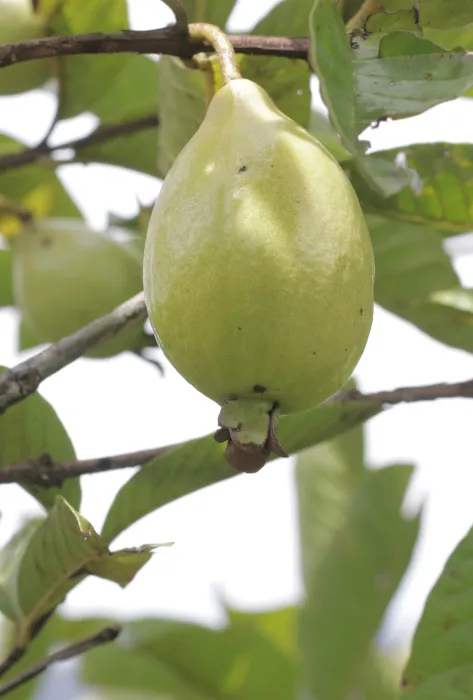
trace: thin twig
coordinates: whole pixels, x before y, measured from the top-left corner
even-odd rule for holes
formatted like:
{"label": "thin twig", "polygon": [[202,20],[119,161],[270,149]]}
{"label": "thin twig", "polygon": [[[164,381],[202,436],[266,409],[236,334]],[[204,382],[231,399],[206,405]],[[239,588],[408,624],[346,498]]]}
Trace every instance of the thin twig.
{"label": "thin twig", "polygon": [[[0,483],[23,483],[39,485],[45,487],[60,485],[65,479],[143,465],[155,458],[180,445],[174,444],[152,449],[93,459],[58,462],[54,463],[47,458],[4,466],[0,471]],[[325,405],[354,402],[377,402],[381,407],[399,404],[450,398],[473,398],[473,379],[458,383],[405,387],[392,390],[364,394],[356,390],[342,390],[328,400]]]}
{"label": "thin twig", "polygon": [[158,117],[154,115],[150,115],[118,124],[114,124],[100,127],[87,136],[65,142],[52,146],[44,144],[15,153],[6,154],[0,157],[0,172],[10,168],[22,166],[49,157],[49,155],[57,151],[71,149],[77,152],[84,148],[100,144],[121,136],[130,135],[144,129],[155,127],[159,125]]}
{"label": "thin twig", "polygon": [[[196,53],[215,51],[211,45],[201,41],[194,41],[188,36],[177,33],[173,27],[149,31],[137,31],[127,30],[122,32],[110,34],[99,33],[49,37],[29,41],[0,45],[0,68],[26,61],[51,57],[84,54],[136,53],[141,54],[167,54],[189,59]],[[229,39],[238,53],[254,55],[269,55],[307,60],[310,39],[303,37],[241,35],[229,35]]]}
{"label": "thin twig", "polygon": [[117,625],[112,627],[107,627],[95,634],[52,654],[23,672],[13,679],[0,687],[0,697],[4,696],[41,674],[50,666],[55,663],[60,661],[64,661],[85,653],[92,649],[115,640],[121,632],[121,628]]}
{"label": "thin twig", "polygon": [[141,292],[108,314],[92,322],[73,334],[51,345],[43,351],[0,375],[0,414],[10,406],[20,401],[36,391],[42,381],[80,357],[89,349],[93,347],[101,341],[114,336],[126,326],[133,322],[137,322],[146,318],[146,307],[143,293]]}
{"label": "thin twig", "polygon": [[172,28],[177,32],[185,35],[188,31],[188,21],[187,14],[184,8],[179,0],[162,0],[171,10],[175,17],[175,24]]}
{"label": "thin twig", "polygon": [[33,484],[45,487],[59,486],[65,479],[143,465],[158,456],[178,445],[168,445],[168,446],[94,459],[66,461],[53,463],[47,458],[4,466],[0,470],[0,484],[13,483]]}

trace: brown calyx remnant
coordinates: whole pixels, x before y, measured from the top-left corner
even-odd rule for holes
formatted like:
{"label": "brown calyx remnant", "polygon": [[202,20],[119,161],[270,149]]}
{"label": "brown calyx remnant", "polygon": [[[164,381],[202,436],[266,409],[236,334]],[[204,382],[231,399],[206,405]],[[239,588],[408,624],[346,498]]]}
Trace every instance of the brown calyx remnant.
{"label": "brown calyx remnant", "polygon": [[275,426],[276,419],[275,406],[269,415],[268,431],[266,439],[263,445],[259,445],[250,443],[242,444],[238,439],[238,429],[230,429],[225,427],[221,427],[214,433],[214,439],[219,443],[227,442],[227,446],[225,452],[225,458],[230,465],[237,470],[244,473],[255,473],[261,470],[269,458],[272,452],[279,457],[287,457],[289,456],[281,445],[277,436]]}

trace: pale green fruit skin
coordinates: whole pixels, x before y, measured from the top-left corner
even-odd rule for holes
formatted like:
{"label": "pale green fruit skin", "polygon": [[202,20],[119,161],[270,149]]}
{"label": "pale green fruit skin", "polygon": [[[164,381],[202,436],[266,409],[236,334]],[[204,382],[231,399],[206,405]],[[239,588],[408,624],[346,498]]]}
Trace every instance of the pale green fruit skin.
{"label": "pale green fruit skin", "polygon": [[[31,0],[0,0],[0,43],[5,44],[36,39],[44,36],[45,24],[44,18],[32,12]],[[25,92],[40,87],[52,76],[52,63],[50,59],[41,59],[24,62],[15,66],[11,66],[0,69],[0,95],[10,95]]]}
{"label": "pale green fruit skin", "polygon": [[[81,221],[62,219],[44,219],[24,228],[21,234],[12,239],[13,261],[13,289],[15,302],[32,332],[41,342],[55,342],[79,329],[88,323],[110,311],[142,290],[141,261],[136,252],[100,233],[92,231]],[[142,333],[142,324],[130,326],[110,340],[105,341],[86,354],[90,357],[109,357],[137,345]]]}
{"label": "pale green fruit skin", "polygon": [[[150,221],[144,254],[144,287],[149,315],[161,348],[175,368],[198,390],[221,405],[231,397],[268,398],[279,404],[281,414],[306,410],[331,396],[349,377],[363,352],[372,323],[374,264],[370,237],[355,192],[340,166],[322,145],[297,124],[278,111],[264,90],[249,80],[233,80],[215,94],[203,124],[173,164],[162,187]],[[264,394],[253,388],[265,387]]]}

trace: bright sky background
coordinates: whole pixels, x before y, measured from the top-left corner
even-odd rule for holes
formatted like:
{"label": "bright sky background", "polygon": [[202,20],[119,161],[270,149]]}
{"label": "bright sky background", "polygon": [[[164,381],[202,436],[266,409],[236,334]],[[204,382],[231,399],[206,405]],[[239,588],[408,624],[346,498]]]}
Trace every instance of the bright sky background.
{"label": "bright sky background", "polygon": [[[273,463],[256,475],[241,476],[197,493],[144,518],[116,540],[115,548],[153,542],[175,541],[174,547],[161,549],[127,589],[90,577],[69,595],[63,610],[74,616],[109,613],[130,617],[146,613],[183,617],[211,623],[221,620],[220,597],[237,606],[252,609],[290,604],[301,596],[292,459]],[[453,547],[473,524],[473,463],[470,431],[473,424],[473,402],[459,399],[392,408],[366,425],[368,462],[376,467],[399,461],[415,464],[417,468],[407,505],[411,510],[425,500],[423,535],[416,561],[388,618],[387,641],[407,640],[420,613],[428,591]],[[80,360],[46,381],[40,390],[54,406],[71,434],[79,459],[153,447],[206,434],[216,427],[218,407],[189,386],[166,362],[166,379],[161,379],[154,368],[131,356],[124,355],[109,361]],[[413,327],[377,307],[370,340],[355,374],[362,390],[371,391],[411,385],[473,378],[473,356],[440,345]],[[159,192],[159,182],[149,177],[101,165],[62,167],[60,176],[93,227],[104,226],[108,211],[127,217],[135,214],[137,199],[149,205]],[[416,118],[383,124],[365,134],[375,150],[421,142],[443,141],[472,142],[473,102],[462,100],[442,105]],[[0,130],[33,145],[42,137],[54,112],[54,99],[44,90],[0,101]],[[130,470],[83,478],[84,499],[81,511],[98,530],[117,489],[134,473]],[[35,502],[14,484],[0,489],[0,544],[7,540],[26,514],[35,513]],[[133,29],[151,29],[170,22],[172,16],[158,0],[129,0]],[[0,365],[12,365],[21,360],[14,347],[17,318],[10,310],[0,310]],[[232,31],[245,30],[275,2],[240,0],[230,22]],[[96,122],[91,115],[67,121],[56,133],[57,142],[87,134]],[[473,253],[455,258],[455,266],[464,283],[473,284]]]}

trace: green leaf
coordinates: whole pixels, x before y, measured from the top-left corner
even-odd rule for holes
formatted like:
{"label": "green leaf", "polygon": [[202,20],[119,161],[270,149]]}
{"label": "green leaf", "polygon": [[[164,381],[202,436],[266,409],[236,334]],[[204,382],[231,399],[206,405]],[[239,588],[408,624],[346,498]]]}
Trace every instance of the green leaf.
{"label": "green leaf", "polygon": [[469,24],[473,22],[473,0],[451,0],[447,3],[443,0],[431,0],[426,3],[420,3],[419,12],[419,21],[424,30],[430,28],[439,28],[444,29],[461,27]]}
{"label": "green leaf", "polygon": [[[413,640],[411,655],[404,673],[404,683],[410,690],[418,688],[418,692],[411,693],[413,698],[433,697],[432,692],[436,689],[438,698],[469,698],[473,689],[472,665],[473,641],[472,631],[473,623],[473,529],[471,529],[452,553],[428,598]],[[458,683],[457,695],[453,694],[454,683]],[[469,664],[469,680],[465,670]]]}
{"label": "green leaf", "polygon": [[458,285],[459,281],[448,256],[444,251],[440,234],[431,227],[396,221],[384,216],[368,214],[366,218],[375,254],[376,275],[375,282],[375,298],[377,302],[395,313],[406,312],[406,307],[412,303],[422,301],[433,292]]}
{"label": "green leaf", "polygon": [[163,544],[157,545],[144,545],[140,547],[120,550],[116,552],[111,552],[107,558],[92,562],[88,566],[88,573],[115,582],[124,587],[130,583],[139,571],[151,558],[155,549],[167,545]]}
{"label": "green leaf", "polygon": [[425,299],[413,304],[406,310],[399,314],[412,322],[429,335],[452,347],[462,349],[468,352],[473,352],[473,290],[460,288],[447,289],[432,293]]}
{"label": "green leaf", "polygon": [[173,57],[163,56],[160,61],[160,91],[159,95],[160,111],[160,127],[158,133],[158,169],[161,176],[165,176],[175,159],[199,127],[203,120],[207,109],[207,96],[206,77],[202,71],[186,67],[180,59]]}
{"label": "green leaf", "polygon": [[[136,562],[132,563],[132,550],[126,550],[125,558],[122,552],[110,553],[106,542],[96,533],[91,524],[69,505],[62,497],[58,496],[55,504],[47,516],[36,528],[10,564],[4,583],[4,598],[9,598],[10,616],[16,623],[16,643],[20,646],[26,645],[40,624],[64,599],[68,592],[89,574],[102,576],[123,586],[129,582],[149,557],[145,556],[155,547],[147,546],[136,550]],[[113,562],[107,566],[105,562],[111,558]]]}
{"label": "green leaf", "polygon": [[[396,465],[377,471],[365,471],[350,501],[341,525],[337,528],[332,540],[317,568],[317,575],[310,576],[307,582],[306,603],[302,612],[300,625],[302,650],[306,679],[313,696],[331,700],[344,700],[351,695],[358,696],[366,681],[363,670],[371,656],[372,644],[388,605],[400,582],[409,562],[418,532],[418,520],[407,521],[401,517],[400,511],[412,473],[412,467]],[[316,470],[307,476],[307,484],[310,476],[316,480],[318,475]],[[307,515],[301,526],[311,528]]]}
{"label": "green leaf", "polygon": [[122,697],[119,693],[124,693],[123,700],[134,698],[150,700],[161,697],[171,700],[208,700],[209,696],[198,692],[191,680],[181,678],[179,674],[157,660],[114,644],[112,647],[108,645],[90,652],[82,659],[82,679],[87,685],[110,690],[110,697],[117,698]]}
{"label": "green leaf", "polygon": [[127,168],[157,177],[157,140],[158,136],[156,126],[149,126],[133,133],[110,138],[101,143],[77,148],[75,161],[82,163],[102,163]]}
{"label": "green leaf", "polygon": [[313,109],[310,117],[309,132],[314,135],[333,156],[340,162],[344,162],[350,160],[351,156],[342,144],[339,135],[326,117],[320,111]]}
{"label": "green leaf", "polygon": [[10,249],[0,249],[0,307],[12,306],[14,304],[12,288],[12,255]]}
{"label": "green leaf", "polygon": [[299,510],[302,569],[306,583],[316,577],[335,534],[341,526],[349,503],[354,491],[364,474],[363,463],[363,432],[359,426],[329,441],[324,442],[300,453],[297,463],[296,476]]}
{"label": "green leaf", "polygon": [[394,194],[406,184],[406,173],[396,168],[394,163],[385,159],[376,161],[364,155],[366,144],[358,141],[358,134],[361,130],[357,116],[358,101],[360,97],[357,93],[356,79],[354,69],[354,59],[339,8],[330,0],[316,0],[310,18],[311,43],[310,48],[311,62],[319,79],[321,95],[328,109],[331,122],[340,136],[343,147],[353,156],[352,166],[356,168],[372,189],[376,190],[383,196]]}
{"label": "green leaf", "polygon": [[259,612],[246,612],[226,607],[226,612],[231,625],[247,625],[269,639],[279,650],[295,661],[298,657],[299,652],[298,647],[297,632],[298,608],[292,607],[287,607],[269,611]]}
{"label": "green leaf", "polygon": [[[92,108],[94,104],[113,83],[127,63],[127,56],[119,54],[109,55],[100,55],[64,57],[59,59],[59,117],[64,119],[73,117]],[[56,11],[50,17],[50,31],[57,35],[80,34],[92,32],[114,32],[128,29],[128,18],[126,0],[67,0],[69,1],[57,3]],[[124,93],[123,100],[127,99]]]}
{"label": "green leaf", "polygon": [[398,659],[394,657],[383,655],[377,651],[373,651],[367,665],[367,677],[363,686],[364,695],[362,700],[399,700],[399,690],[401,683],[401,667]]}
{"label": "green leaf", "polygon": [[368,215],[367,220],[372,240],[376,263],[375,297],[377,303],[410,322],[434,338],[450,346],[473,353],[473,290],[462,288],[449,258],[443,249],[440,234],[431,228],[392,220],[382,216]]}
{"label": "green leaf", "polygon": [[[0,193],[7,200],[20,205],[29,210],[38,217],[45,217],[52,216],[68,218],[83,218],[80,211],[58,178],[52,166],[33,164],[6,170],[0,173]],[[21,227],[18,218],[7,214],[0,214],[0,226],[3,233],[10,235],[17,233]]]}
{"label": "green leaf", "polygon": [[[141,656],[154,662],[158,668],[164,667],[177,678],[190,684],[199,698],[231,698],[235,700],[257,700],[268,697],[283,700],[294,697],[296,680],[295,665],[292,659],[280,651],[266,634],[261,634],[257,627],[240,620],[234,620],[232,624],[224,629],[212,630],[201,626],[168,620],[148,620],[129,624],[126,631],[132,653],[140,652]],[[158,684],[154,691],[163,693],[166,689]],[[180,699],[188,695],[176,695]]]}
{"label": "green leaf", "polygon": [[218,0],[218,3],[213,0],[181,0],[181,3],[186,11],[188,16],[189,22],[205,22],[210,23],[222,28],[225,28],[226,23],[235,4],[235,0]]}
{"label": "green leaf", "polygon": [[[311,94],[310,89],[310,74],[306,61],[274,57],[254,57],[245,55],[240,58],[240,67],[244,78],[254,81],[266,90],[281,111],[304,127],[308,128],[310,117]],[[309,16],[314,0],[283,0],[266,15],[252,30],[252,34],[261,35],[308,35]]]}
{"label": "green leaf", "polygon": [[[104,90],[90,108],[101,120],[100,127],[116,125],[156,115],[158,111],[159,64],[144,56],[127,55],[124,65],[108,89]],[[137,131],[123,134],[104,142],[76,148],[76,161],[104,163],[129,168],[153,175],[157,175],[157,148],[158,134],[156,125],[149,125]]]}
{"label": "green leaf", "polygon": [[443,700],[469,700],[473,695],[473,664],[470,663],[460,668],[455,668],[440,674],[430,679],[412,691],[407,683],[405,685],[405,690],[409,692],[409,700],[437,700],[440,698]]}
{"label": "green leaf", "polygon": [[[51,646],[56,641],[51,632],[50,624],[48,624],[36,637],[29,642],[25,653],[2,678],[2,684],[8,682],[22,673],[46,657],[50,652]],[[4,618],[0,620],[0,637],[1,641],[0,658],[4,659],[15,645],[15,626],[8,620]],[[36,689],[41,682],[41,675],[37,678],[31,680],[8,693],[8,700],[30,700],[35,697]]]}
{"label": "green leaf", "polygon": [[6,585],[9,578],[15,567],[17,561],[26,549],[31,538],[42,520],[37,518],[27,520],[24,524],[3,547],[0,551],[0,610],[8,619],[13,620],[15,617],[15,611],[13,603],[6,589]]}
{"label": "green leaf", "polygon": [[343,165],[355,188],[364,212],[370,214],[382,214],[394,221],[423,224],[437,230],[445,237],[469,231],[473,228],[473,184],[471,180],[471,172],[473,168],[473,144],[461,144],[438,143],[417,145],[386,151],[368,156],[369,159],[387,158],[397,161],[400,167],[413,175],[411,184],[403,189],[395,196],[384,198],[378,195],[370,189],[356,171],[350,162]]}
{"label": "green leaf", "polygon": [[[120,489],[107,515],[101,534],[109,541],[142,517],[170,502],[206,486],[237,475],[226,463],[223,456],[224,446],[215,442],[212,435],[178,445],[148,463]],[[311,410],[282,417],[278,424],[278,435],[286,450],[293,453],[343,432],[383,410],[377,402],[339,402],[318,407]]]}
{"label": "green leaf", "polygon": [[125,55],[126,60],[120,72],[109,87],[103,91],[90,109],[100,118],[102,124],[115,124],[145,116],[157,114],[158,105],[159,72],[160,64],[143,55]]}
{"label": "green leaf", "polygon": [[351,153],[355,155],[361,150],[357,140],[358,132],[355,108],[355,82],[352,57],[348,38],[345,31],[345,27],[339,9],[329,0],[315,0],[310,18],[310,31],[311,35],[310,58],[320,82],[320,92],[325,104],[328,108],[331,122],[340,136],[344,147]]}
{"label": "green leaf", "polygon": [[[447,53],[429,41],[404,32],[394,32],[380,38],[378,48],[374,55],[363,57],[363,46],[359,50],[359,58],[354,62],[356,86],[356,122],[358,131],[363,130],[373,122],[386,117],[396,118],[418,114],[437,104],[459,97],[467,90],[473,86],[473,63],[468,53],[462,50]],[[361,45],[365,39],[357,38]]]}
{"label": "green leaf", "polygon": [[20,321],[18,327],[18,333],[17,340],[18,350],[22,351],[36,347],[44,342],[42,339],[38,338],[34,330],[29,326],[27,324],[24,317],[20,315]]}
{"label": "green leaf", "polygon": [[[0,417],[0,469],[6,465],[47,458],[53,461],[66,461],[75,459],[75,452],[68,434],[54,409],[39,393],[35,393],[24,400],[8,408]],[[76,507],[80,505],[81,493],[79,478],[66,480],[62,486],[48,488],[24,483],[19,484],[39,501],[46,509],[53,508],[57,494],[61,494]],[[0,372],[6,371],[5,367],[0,367]]]}

